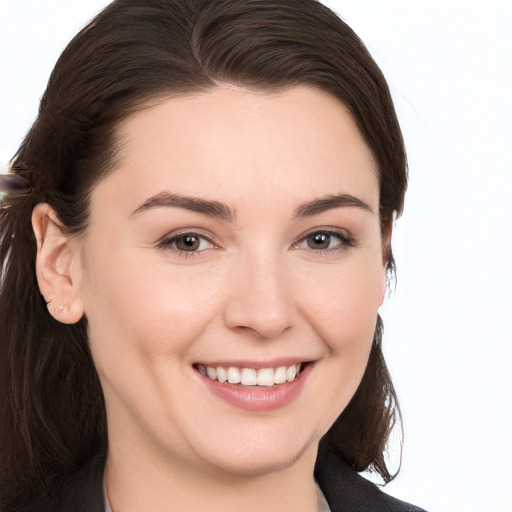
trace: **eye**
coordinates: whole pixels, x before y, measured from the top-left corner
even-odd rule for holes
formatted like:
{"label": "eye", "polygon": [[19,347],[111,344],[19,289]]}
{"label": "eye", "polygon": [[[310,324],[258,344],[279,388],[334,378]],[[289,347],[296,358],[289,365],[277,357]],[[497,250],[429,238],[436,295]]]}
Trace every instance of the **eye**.
{"label": "eye", "polygon": [[187,256],[217,247],[214,243],[204,236],[200,234],[192,232],[183,232],[185,233],[171,234],[167,236],[158,243],[156,247],[168,250],[170,250],[183,256]]}
{"label": "eye", "polygon": [[308,234],[296,243],[295,246],[298,249],[312,249],[310,250],[325,252],[341,250],[348,246],[352,247],[356,245],[353,240],[348,236],[338,231],[322,230],[318,230]]}
{"label": "eye", "polygon": [[207,242],[205,244],[205,239],[199,236],[191,234],[187,234],[176,238],[173,242],[175,246],[178,250],[189,252],[195,252],[205,248],[204,246]]}
{"label": "eye", "polygon": [[323,250],[331,248],[332,244],[336,246],[339,245],[340,241],[339,238],[337,239],[328,233],[316,233],[309,236],[306,239],[307,246],[312,249],[319,250]]}

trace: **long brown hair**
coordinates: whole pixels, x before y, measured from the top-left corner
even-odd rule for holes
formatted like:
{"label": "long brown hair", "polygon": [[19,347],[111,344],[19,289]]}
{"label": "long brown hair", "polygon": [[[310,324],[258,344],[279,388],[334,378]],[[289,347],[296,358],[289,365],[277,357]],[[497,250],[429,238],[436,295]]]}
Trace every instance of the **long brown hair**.
{"label": "long brown hair", "polygon": [[[55,321],[49,314],[34,277],[36,245],[30,222],[32,207],[41,202],[49,202],[70,234],[81,234],[87,226],[90,193],[94,185],[114,168],[117,150],[116,127],[150,100],[171,95],[177,96],[212,89],[223,82],[265,92],[305,83],[332,94],[348,107],[377,163],[380,185],[380,222],[385,235],[392,224],[393,212],[402,212],[407,179],[407,166],[402,137],[386,81],[360,39],[338,16],[316,0],[116,0],[79,32],[58,60],[40,105],[39,114],[12,161],[11,171],[29,181],[30,194],[6,196],[0,211],[0,331],[1,503],[12,507],[28,489],[44,494],[58,476],[73,472],[107,444],[105,408],[100,384],[88,348],[86,320],[70,326]],[[366,372],[355,396],[322,441],[358,471],[373,469],[387,481],[392,478],[383,456],[391,428],[400,417],[396,396],[381,350],[382,322],[379,318]],[[391,247],[385,248],[389,272],[394,269]]]}

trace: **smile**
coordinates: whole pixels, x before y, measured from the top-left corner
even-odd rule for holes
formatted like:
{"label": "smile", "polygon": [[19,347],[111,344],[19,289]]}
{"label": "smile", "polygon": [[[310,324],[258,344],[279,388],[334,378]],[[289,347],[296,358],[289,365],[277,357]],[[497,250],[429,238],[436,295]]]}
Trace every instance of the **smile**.
{"label": "smile", "polygon": [[196,369],[202,374],[213,380],[223,383],[245,386],[255,386],[270,387],[294,381],[304,368],[307,363],[297,363],[286,366],[281,366],[274,368],[259,368],[259,369],[247,367],[227,367],[218,366],[214,367],[201,364],[196,364]]}

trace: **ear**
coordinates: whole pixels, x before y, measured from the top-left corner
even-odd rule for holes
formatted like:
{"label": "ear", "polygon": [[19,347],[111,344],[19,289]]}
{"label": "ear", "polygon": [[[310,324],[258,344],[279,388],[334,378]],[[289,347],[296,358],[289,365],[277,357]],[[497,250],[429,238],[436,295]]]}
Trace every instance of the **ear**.
{"label": "ear", "polygon": [[393,229],[393,223],[394,215],[385,226],[381,229],[382,237],[382,252],[383,262],[384,266],[387,266],[388,261],[391,254],[391,241]]}
{"label": "ear", "polygon": [[32,213],[32,226],[37,241],[36,274],[40,291],[46,301],[49,312],[57,320],[63,323],[70,324],[78,322],[83,316],[83,305],[79,297],[77,283],[74,277],[78,256],[77,241],[68,235],[59,221],[55,212],[48,204],[42,203],[36,206]]}
{"label": "ear", "polygon": [[385,225],[381,228],[382,250],[383,278],[383,285],[381,301],[381,305],[383,304],[386,296],[386,292],[388,289],[388,265],[390,257],[392,258],[391,245],[392,232],[393,230],[394,217]]}

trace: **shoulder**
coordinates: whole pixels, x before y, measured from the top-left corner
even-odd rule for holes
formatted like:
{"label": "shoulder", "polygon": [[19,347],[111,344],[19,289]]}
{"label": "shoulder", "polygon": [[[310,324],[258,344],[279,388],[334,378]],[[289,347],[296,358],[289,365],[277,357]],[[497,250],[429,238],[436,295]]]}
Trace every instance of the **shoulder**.
{"label": "shoulder", "polygon": [[[331,512],[426,512],[422,509],[399,500],[381,491],[378,487],[361,476],[351,468],[333,452],[321,445],[319,452],[315,472],[315,476],[329,504]],[[105,460],[104,454],[99,454],[77,472],[63,479],[54,486],[49,500],[38,500],[27,507],[18,510],[18,512],[104,512],[103,481],[103,472]]]}
{"label": "shoulder", "polygon": [[93,460],[67,479],[61,483],[61,487],[60,500],[58,512],[104,512],[103,480],[103,476],[105,461],[105,454],[100,452]]}
{"label": "shoulder", "polygon": [[328,502],[332,512],[426,512],[422,509],[399,500],[381,491],[377,486],[360,475],[334,453],[321,444],[315,469],[315,476]]}

